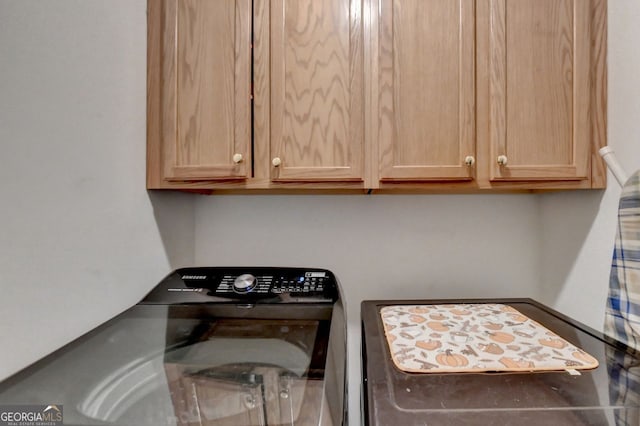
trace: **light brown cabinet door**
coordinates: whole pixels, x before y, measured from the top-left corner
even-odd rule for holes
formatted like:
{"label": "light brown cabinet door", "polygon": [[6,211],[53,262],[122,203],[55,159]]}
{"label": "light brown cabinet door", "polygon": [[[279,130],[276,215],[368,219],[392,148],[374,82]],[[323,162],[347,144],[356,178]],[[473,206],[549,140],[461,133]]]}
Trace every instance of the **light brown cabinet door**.
{"label": "light brown cabinet door", "polygon": [[168,180],[207,180],[225,178],[247,178],[251,172],[251,0],[165,0],[164,11],[162,50],[164,61],[162,65],[162,151],[164,178]]}
{"label": "light brown cabinet door", "polygon": [[491,180],[580,180],[589,178],[589,162],[591,154],[592,132],[590,117],[591,74],[590,25],[592,6],[592,0],[489,0],[490,34],[490,72],[489,104]]}
{"label": "light brown cabinet door", "polygon": [[363,177],[364,88],[363,79],[363,0],[263,0],[255,2],[254,8],[268,23],[268,47],[265,42],[267,36],[258,16],[256,25],[255,82],[256,97],[255,140],[256,156],[264,155],[265,169],[269,170],[269,178],[274,181],[361,181]]}
{"label": "light brown cabinet door", "polygon": [[596,151],[606,143],[606,0],[148,0],[148,188],[213,189],[382,189],[407,188],[444,190],[589,188],[605,186],[606,170]]}
{"label": "light brown cabinet door", "polygon": [[373,52],[374,63],[373,94],[372,99],[375,123],[374,136],[378,143],[379,181],[408,180],[470,180],[474,177],[475,145],[475,0],[379,0],[379,8],[374,7],[373,14],[377,13],[377,44]]}

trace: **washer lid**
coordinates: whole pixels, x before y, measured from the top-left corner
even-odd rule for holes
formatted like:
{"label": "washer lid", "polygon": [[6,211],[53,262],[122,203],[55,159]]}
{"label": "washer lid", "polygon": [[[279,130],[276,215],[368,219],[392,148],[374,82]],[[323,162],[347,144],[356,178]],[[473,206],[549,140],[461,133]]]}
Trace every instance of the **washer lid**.
{"label": "washer lid", "polygon": [[[224,417],[227,424],[291,424],[299,415],[318,420],[332,395],[327,395],[328,382],[337,380],[335,369],[330,367],[331,374],[325,374],[329,354],[344,350],[343,341],[331,341],[331,321],[327,319],[300,319],[224,317],[219,315],[221,305],[138,305],[12,377],[0,383],[0,405],[18,405],[42,401],[46,404],[61,404],[64,408],[64,424],[159,425],[175,426],[179,419],[187,418],[202,423]],[[266,307],[272,310],[281,310],[274,305]]]}

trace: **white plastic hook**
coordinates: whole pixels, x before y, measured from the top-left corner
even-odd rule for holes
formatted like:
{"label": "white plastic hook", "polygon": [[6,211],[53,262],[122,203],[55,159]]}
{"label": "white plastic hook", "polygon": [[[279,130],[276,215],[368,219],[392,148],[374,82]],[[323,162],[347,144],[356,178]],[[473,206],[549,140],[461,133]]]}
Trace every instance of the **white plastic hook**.
{"label": "white plastic hook", "polygon": [[605,146],[599,150],[599,153],[604,160],[614,176],[620,185],[623,186],[626,182],[628,178],[627,174],[624,171],[620,164],[617,160],[613,149],[609,146]]}

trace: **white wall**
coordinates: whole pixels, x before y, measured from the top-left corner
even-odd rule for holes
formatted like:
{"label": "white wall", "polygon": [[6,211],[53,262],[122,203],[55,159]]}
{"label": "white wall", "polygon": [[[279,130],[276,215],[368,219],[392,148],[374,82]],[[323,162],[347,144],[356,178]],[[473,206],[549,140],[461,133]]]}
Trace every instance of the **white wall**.
{"label": "white wall", "polygon": [[0,380],[133,304],[175,265],[193,262],[193,198],[182,194],[154,195],[151,201],[145,190],[146,1],[0,1]]}
{"label": "white wall", "polygon": [[360,371],[360,304],[361,300],[415,298],[528,297],[539,298],[539,205],[537,195],[494,195],[362,196],[223,196],[199,197],[196,204],[195,260],[199,265],[255,265],[324,267],[333,271],[341,281],[345,292],[349,325],[349,384],[351,423],[359,425]]}
{"label": "white wall", "polygon": [[[620,187],[610,173],[607,191],[593,191],[544,194],[541,199],[542,220],[541,259],[543,301],[597,329],[602,329],[617,216],[617,210]],[[609,0],[608,42],[609,99],[608,110],[608,144],[613,147],[622,166],[629,174],[640,168],[640,57],[634,53],[640,40],[640,2],[631,0]]]}
{"label": "white wall", "polygon": [[[385,298],[528,296],[540,299],[593,326],[601,325],[619,190],[613,182],[608,190],[529,195],[401,196],[199,196],[144,192],[146,13],[144,0],[59,0],[55,2],[24,0],[0,0],[0,348],[0,379],[134,303],[170,269],[187,264],[215,264],[314,265],[333,269],[346,289],[350,326],[351,410],[357,420],[359,401],[359,300]],[[640,58],[631,54],[640,39],[640,4],[634,0],[609,1],[609,139],[628,171],[640,167]]]}

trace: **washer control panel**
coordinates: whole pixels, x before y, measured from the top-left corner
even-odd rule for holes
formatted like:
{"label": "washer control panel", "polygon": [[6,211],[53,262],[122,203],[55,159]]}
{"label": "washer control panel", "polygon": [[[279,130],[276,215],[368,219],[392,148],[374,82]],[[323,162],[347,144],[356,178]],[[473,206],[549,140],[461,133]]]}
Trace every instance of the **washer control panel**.
{"label": "washer control panel", "polygon": [[231,293],[245,294],[252,293],[258,295],[274,295],[287,293],[293,295],[316,295],[325,293],[325,288],[330,288],[329,282],[332,278],[327,271],[295,271],[298,273],[271,271],[263,275],[243,274],[239,275],[231,274],[221,276],[220,282],[215,290],[215,295],[227,295]]}
{"label": "washer control panel", "polygon": [[178,269],[168,276],[148,294],[142,303],[222,303],[226,302],[243,303],[310,303],[335,301],[339,299],[338,283],[332,272],[324,269],[310,268],[241,267],[199,267]]}

